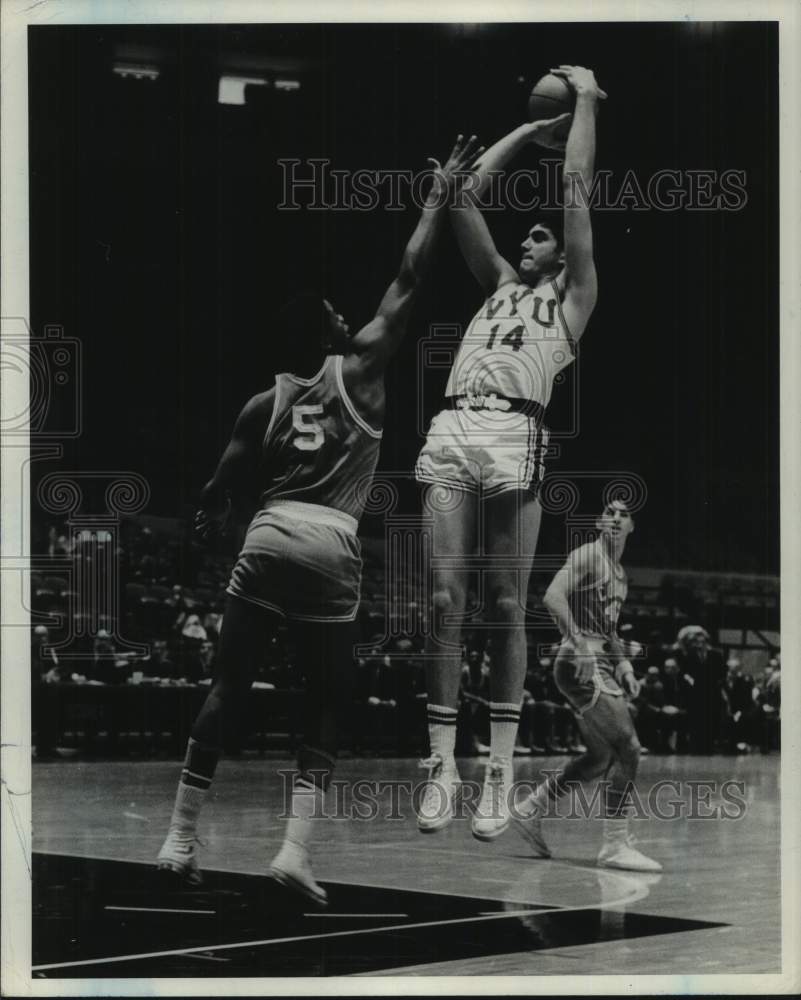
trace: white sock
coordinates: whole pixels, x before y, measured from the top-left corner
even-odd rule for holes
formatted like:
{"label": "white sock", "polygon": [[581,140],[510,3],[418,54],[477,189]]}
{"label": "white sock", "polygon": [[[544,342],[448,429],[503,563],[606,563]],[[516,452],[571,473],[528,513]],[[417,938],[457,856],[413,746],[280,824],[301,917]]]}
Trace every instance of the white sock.
{"label": "white sock", "polygon": [[199,814],[208,790],[179,782],[172,816],[170,824],[170,828],[179,830],[183,833],[194,834],[196,830]]}
{"label": "white sock", "polygon": [[603,841],[607,844],[622,844],[627,841],[629,830],[629,816],[625,816],[612,818],[604,818],[603,823]]}
{"label": "white sock", "polygon": [[520,704],[490,702],[490,718],[491,738],[490,755],[491,759],[502,758],[508,760],[512,759],[520,718]]}
{"label": "white sock", "polygon": [[307,848],[313,832],[315,822],[324,816],[324,792],[318,787],[302,779],[296,779],[293,787],[291,813],[286,825],[283,848],[294,847]]}
{"label": "white sock", "polygon": [[457,709],[428,703],[427,712],[431,754],[440,756],[447,768],[455,768],[454,751],[455,753]]}

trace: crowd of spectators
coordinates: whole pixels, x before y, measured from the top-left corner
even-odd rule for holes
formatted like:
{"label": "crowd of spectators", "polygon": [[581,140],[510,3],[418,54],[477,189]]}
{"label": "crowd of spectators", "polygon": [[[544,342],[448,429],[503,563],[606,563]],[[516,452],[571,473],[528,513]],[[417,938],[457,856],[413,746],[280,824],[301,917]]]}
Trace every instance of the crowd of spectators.
{"label": "crowd of spectators", "polygon": [[[230,556],[215,557],[180,538],[132,521],[125,524],[119,538],[97,536],[85,546],[62,526],[50,525],[42,546],[46,554],[83,567],[83,576],[110,566],[121,582],[119,608],[110,605],[94,630],[83,621],[70,574],[31,574],[33,613],[60,621],[60,626],[36,624],[32,636],[33,727],[39,731],[38,757],[52,753],[59,736],[46,707],[45,688],[54,683],[101,685],[136,684],[195,686],[209,684],[214,673]],[[766,752],[778,748],[780,707],[780,661],[778,651],[757,677],[747,673],[734,655],[727,662],[701,626],[686,625],[675,638],[654,632],[634,663],[643,687],[630,707],[643,747],[650,753]],[[416,754],[424,748],[426,740],[424,634],[426,607],[414,588],[388,599],[383,592],[382,568],[368,558],[364,578],[364,596],[355,639],[362,641],[353,676],[353,715],[349,728],[353,753]],[[516,755],[581,753],[584,749],[576,717],[553,681],[554,646],[545,654],[532,635]],[[488,753],[492,641],[479,626],[466,636],[463,652],[457,737],[457,754]],[[255,680],[261,688],[301,693],[305,682],[286,629],[278,625]],[[403,619],[406,634],[401,639],[385,639],[386,628]],[[115,546],[114,553],[103,552],[103,546]]]}

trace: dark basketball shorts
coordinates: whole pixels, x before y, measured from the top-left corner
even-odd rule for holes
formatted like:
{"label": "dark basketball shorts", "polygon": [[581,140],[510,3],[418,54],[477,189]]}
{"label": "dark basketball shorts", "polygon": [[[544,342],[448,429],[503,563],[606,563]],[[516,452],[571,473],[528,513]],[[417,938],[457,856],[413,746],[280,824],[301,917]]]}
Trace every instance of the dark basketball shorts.
{"label": "dark basketball shorts", "polygon": [[232,573],[227,593],[278,614],[291,621],[353,621],[358,611],[362,564],[360,546],[356,533],[357,523],[350,515],[328,507],[293,501],[275,500],[255,515],[248,529],[242,550]]}
{"label": "dark basketball shorts", "polygon": [[587,682],[580,682],[576,676],[576,664],[571,643],[565,643],[561,646],[554,665],[554,679],[558,688],[580,716],[596,705],[601,693],[621,698],[624,693],[615,676],[615,667],[605,650],[604,640],[589,638],[587,640],[595,656],[596,668],[592,677]]}

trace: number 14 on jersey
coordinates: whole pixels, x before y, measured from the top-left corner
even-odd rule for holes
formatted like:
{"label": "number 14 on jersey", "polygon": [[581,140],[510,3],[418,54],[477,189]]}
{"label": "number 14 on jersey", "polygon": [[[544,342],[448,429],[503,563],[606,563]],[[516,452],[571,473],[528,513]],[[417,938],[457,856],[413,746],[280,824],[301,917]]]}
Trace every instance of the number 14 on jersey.
{"label": "number 14 on jersey", "polygon": [[[524,325],[521,323],[516,325],[503,336],[498,342],[498,346],[507,346],[511,347],[513,351],[519,351],[523,345],[523,340],[526,330]],[[490,335],[486,344],[486,349],[491,350],[495,345],[496,339],[501,323],[496,323],[490,329]]]}

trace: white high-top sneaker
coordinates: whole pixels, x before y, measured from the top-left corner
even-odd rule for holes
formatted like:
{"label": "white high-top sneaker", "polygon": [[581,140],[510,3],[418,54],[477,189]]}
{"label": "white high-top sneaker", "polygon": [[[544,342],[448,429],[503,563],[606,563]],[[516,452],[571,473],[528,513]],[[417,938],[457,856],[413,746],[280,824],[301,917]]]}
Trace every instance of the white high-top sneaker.
{"label": "white high-top sneaker", "polygon": [[157,857],[157,866],[159,870],[172,872],[179,876],[187,885],[196,886],[202,884],[203,879],[200,872],[195,852],[196,835],[171,826],[164,843]]}
{"label": "white high-top sneaker", "polygon": [[598,856],[598,866],[631,871],[655,873],[662,871],[662,865],[658,862],[649,858],[634,847],[634,837],[629,831],[629,822],[627,818],[604,819],[604,841]]}
{"label": "white high-top sneaker", "polygon": [[417,825],[420,832],[434,832],[443,828],[451,822],[455,814],[456,799],[460,792],[460,778],[454,762],[446,763],[439,754],[434,754],[430,757],[420,761],[419,766],[427,771],[427,781],[417,813]]}
{"label": "white high-top sneaker", "polygon": [[321,907],[327,906],[328,901],[327,893],[316,881],[312,872],[308,850],[305,846],[289,840],[285,840],[279,852],[271,863],[269,873],[271,877],[282,885],[302,895]]}
{"label": "white high-top sneaker", "polygon": [[517,806],[515,812],[515,821],[518,829],[532,848],[536,857],[545,858],[551,858],[551,852],[544,838],[542,830],[542,811],[532,795],[526,800]]}
{"label": "white high-top sneaker", "polygon": [[471,830],[474,837],[483,841],[493,840],[505,832],[511,821],[509,802],[513,780],[513,767],[509,758],[495,757],[488,762],[485,773],[485,780],[481,798],[471,824]]}

